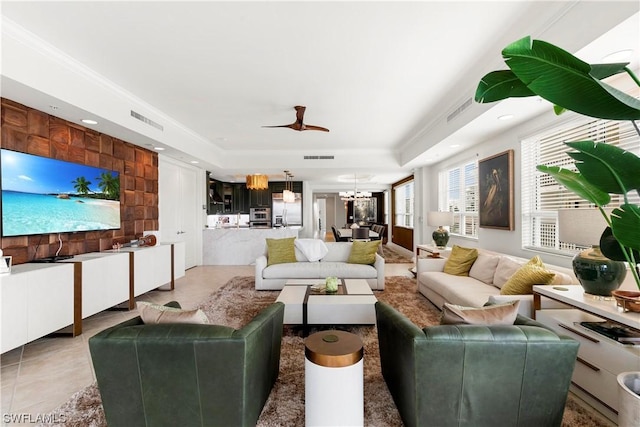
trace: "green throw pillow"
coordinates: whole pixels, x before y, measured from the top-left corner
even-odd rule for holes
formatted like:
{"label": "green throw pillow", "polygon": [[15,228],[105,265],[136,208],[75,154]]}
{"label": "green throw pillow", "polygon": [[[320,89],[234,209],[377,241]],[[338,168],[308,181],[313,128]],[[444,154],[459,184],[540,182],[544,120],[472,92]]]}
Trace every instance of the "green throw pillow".
{"label": "green throw pillow", "polygon": [[533,294],[532,289],[533,285],[546,285],[551,284],[554,279],[555,274],[547,270],[539,256],[535,256],[530,261],[515,272],[502,287],[500,293],[502,295],[522,295]]}
{"label": "green throw pillow", "polygon": [[352,242],[352,245],[350,255],[347,261],[348,263],[361,264],[371,264],[375,263],[376,257],[376,253],[381,242],[379,239],[374,241],[366,242],[356,241]]}
{"label": "green throw pillow", "polygon": [[295,236],[290,238],[274,239],[266,237],[268,266],[270,265],[282,263],[292,263],[297,262],[295,254],[295,245],[294,247]]}
{"label": "green throw pillow", "polygon": [[468,276],[471,268],[478,256],[478,251],[474,248],[467,248],[454,245],[449,257],[445,263],[443,271],[448,274],[460,276]]}

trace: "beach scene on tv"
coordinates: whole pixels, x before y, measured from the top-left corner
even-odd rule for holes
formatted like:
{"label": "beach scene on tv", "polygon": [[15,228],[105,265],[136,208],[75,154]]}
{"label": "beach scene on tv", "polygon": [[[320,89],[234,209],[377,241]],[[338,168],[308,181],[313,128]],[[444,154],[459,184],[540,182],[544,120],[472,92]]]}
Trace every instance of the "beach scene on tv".
{"label": "beach scene on tv", "polygon": [[2,236],[10,236],[115,229],[120,229],[120,187],[119,174],[114,171],[2,149],[0,150],[2,187]]}

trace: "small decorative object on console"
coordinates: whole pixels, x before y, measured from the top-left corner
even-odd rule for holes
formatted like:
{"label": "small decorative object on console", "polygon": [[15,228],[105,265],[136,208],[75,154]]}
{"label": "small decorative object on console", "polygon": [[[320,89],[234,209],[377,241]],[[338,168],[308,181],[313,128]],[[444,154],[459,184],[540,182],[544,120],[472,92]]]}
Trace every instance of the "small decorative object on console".
{"label": "small decorative object on console", "polygon": [[326,292],[329,293],[337,292],[338,288],[339,281],[337,277],[333,276],[331,276],[326,278],[325,282],[326,288]]}
{"label": "small decorative object on console", "polygon": [[621,307],[623,311],[640,312],[640,292],[636,291],[615,290],[611,292],[616,301],[618,307]]}

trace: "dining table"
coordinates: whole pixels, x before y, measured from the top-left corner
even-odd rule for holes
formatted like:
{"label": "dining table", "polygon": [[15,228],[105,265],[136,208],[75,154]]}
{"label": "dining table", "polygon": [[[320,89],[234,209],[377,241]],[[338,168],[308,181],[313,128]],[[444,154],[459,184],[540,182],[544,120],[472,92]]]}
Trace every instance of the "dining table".
{"label": "dining table", "polygon": [[[337,229],[338,235],[341,240],[347,241],[352,238],[352,229],[350,228],[340,228],[342,229]],[[369,233],[368,235],[370,239],[375,240],[379,238],[380,237],[379,233],[373,231],[369,229]]]}

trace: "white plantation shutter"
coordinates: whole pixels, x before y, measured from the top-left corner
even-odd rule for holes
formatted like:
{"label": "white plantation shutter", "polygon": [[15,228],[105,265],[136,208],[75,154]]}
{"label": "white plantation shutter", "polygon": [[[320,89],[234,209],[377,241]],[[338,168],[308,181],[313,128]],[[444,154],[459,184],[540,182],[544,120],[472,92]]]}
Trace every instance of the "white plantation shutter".
{"label": "white plantation shutter", "polygon": [[[640,138],[630,122],[611,121],[588,118],[581,118],[522,141],[521,169],[522,173],[522,235],[523,247],[537,249],[574,251],[582,248],[561,246],[557,239],[557,209],[584,208],[593,206],[559,184],[551,177],[536,170],[536,165],[558,166],[576,171],[573,160],[566,153],[571,150],[564,142],[588,140],[610,144],[640,154]],[[622,195],[612,195],[611,208],[621,204],[623,199]],[[627,195],[631,203],[640,203],[640,198],[637,193],[633,192]]]}
{"label": "white plantation shutter", "polygon": [[413,228],[414,221],[414,181],[410,181],[394,188],[395,197],[395,224],[403,227]]}
{"label": "white plantation shutter", "polygon": [[477,237],[478,225],[478,179],[477,162],[473,161],[458,167],[439,172],[438,210],[443,211],[449,211],[454,212],[454,224],[450,228],[450,233],[470,237]]}

